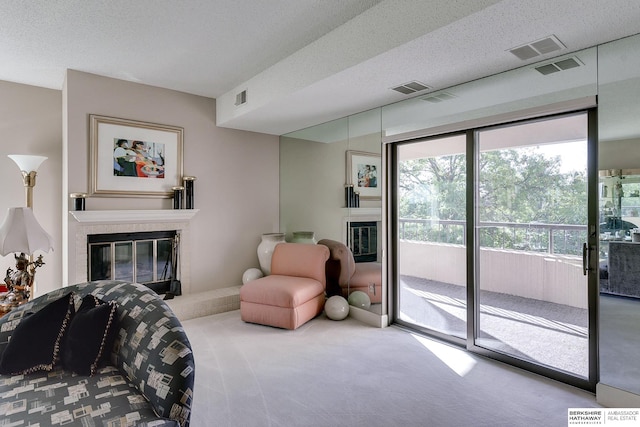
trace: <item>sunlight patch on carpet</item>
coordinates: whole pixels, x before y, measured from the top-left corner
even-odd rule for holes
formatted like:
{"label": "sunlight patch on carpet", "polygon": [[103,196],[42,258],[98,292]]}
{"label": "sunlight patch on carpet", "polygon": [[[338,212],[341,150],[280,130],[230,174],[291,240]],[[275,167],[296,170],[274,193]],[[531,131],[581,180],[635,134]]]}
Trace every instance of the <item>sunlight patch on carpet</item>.
{"label": "sunlight patch on carpet", "polygon": [[477,363],[475,359],[465,351],[418,335],[411,334],[414,338],[459,376],[463,377],[471,371]]}

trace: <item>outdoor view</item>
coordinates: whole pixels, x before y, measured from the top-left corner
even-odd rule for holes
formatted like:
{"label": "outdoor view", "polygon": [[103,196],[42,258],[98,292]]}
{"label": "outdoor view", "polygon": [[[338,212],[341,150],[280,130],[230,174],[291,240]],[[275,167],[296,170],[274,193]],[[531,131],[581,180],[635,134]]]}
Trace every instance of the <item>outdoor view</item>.
{"label": "outdoor view", "polygon": [[[586,161],[581,170],[563,170],[561,157],[557,146],[537,146],[514,149],[499,150],[482,153],[479,166],[482,179],[479,183],[478,194],[478,215],[483,219],[480,237],[481,246],[486,247],[580,255],[586,232],[586,210],[575,207],[587,205]],[[466,155],[458,155],[413,159],[400,163],[399,184],[400,193],[399,214],[401,221],[401,239],[463,244],[465,234],[466,206]],[[578,153],[582,148],[584,142],[560,144],[567,154]]]}
{"label": "outdoor view", "polygon": [[[562,129],[563,123],[537,123],[475,132],[478,147],[476,179],[474,179],[476,235],[474,253],[476,268],[476,296],[479,310],[475,336],[475,344],[498,352],[582,376],[588,375],[588,334],[587,285],[582,270],[582,248],[587,236],[587,172],[586,115],[568,118],[567,125],[582,124],[582,136],[566,138],[569,132],[559,131],[555,136],[541,130],[543,126]],[[467,339],[466,321],[469,308],[466,303],[466,234],[475,230],[468,230],[466,210],[467,177],[464,135],[438,140],[429,140],[398,147],[398,245],[400,280],[400,319],[445,334]],[[558,354],[558,347],[566,349],[566,355]]]}

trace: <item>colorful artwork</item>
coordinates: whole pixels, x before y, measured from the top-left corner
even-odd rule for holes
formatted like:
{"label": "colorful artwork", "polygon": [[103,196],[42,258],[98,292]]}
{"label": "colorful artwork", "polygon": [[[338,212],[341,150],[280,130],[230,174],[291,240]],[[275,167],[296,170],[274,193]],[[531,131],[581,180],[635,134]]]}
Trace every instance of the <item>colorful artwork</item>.
{"label": "colorful artwork", "polygon": [[114,156],[113,171],[114,176],[119,176],[145,178],[164,178],[164,160],[165,144],[135,140],[114,138]]}
{"label": "colorful artwork", "polygon": [[377,169],[376,165],[368,164],[358,164],[357,167],[358,180],[357,187],[377,188]]}

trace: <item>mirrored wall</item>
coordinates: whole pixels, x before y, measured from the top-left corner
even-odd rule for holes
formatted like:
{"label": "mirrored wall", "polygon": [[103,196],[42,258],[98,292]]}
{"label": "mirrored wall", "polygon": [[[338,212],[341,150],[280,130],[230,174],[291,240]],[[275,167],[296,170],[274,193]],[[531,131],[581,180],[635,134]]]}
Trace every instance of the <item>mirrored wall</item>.
{"label": "mirrored wall", "polygon": [[[635,362],[636,356],[640,351],[640,244],[634,238],[633,230],[640,225],[635,225],[640,209],[640,35],[598,46],[598,84],[600,203],[600,336],[600,384],[640,396],[640,364]],[[611,400],[607,399],[602,402],[610,405]]]}
{"label": "mirrored wall", "polygon": [[[597,96],[599,145],[598,166],[603,174],[619,180],[628,200],[620,202],[620,207],[632,212],[636,199],[640,213],[640,196],[634,200],[636,188],[622,171],[640,169],[640,34],[458,86],[416,97],[377,109],[285,135],[281,138],[280,227],[291,241],[294,231],[313,231],[317,240],[328,239],[347,244],[350,237],[349,223],[361,219],[365,222],[379,222],[383,206],[377,197],[369,198],[372,188],[361,187],[359,207],[350,207],[345,194],[345,184],[353,184],[360,179],[357,171],[362,164],[364,186],[366,166],[376,164],[373,155],[381,153],[381,144],[455,131],[491,124],[492,117],[501,122],[508,121],[512,113],[514,119],[523,119],[522,112],[530,112],[531,117],[552,112],[555,104],[560,111],[570,109],[572,104],[585,105],[585,98]],[[599,384],[640,397],[640,365],[633,362],[640,346],[640,299],[603,291],[601,282],[598,305],[599,360]],[[627,261],[630,279],[640,277],[640,255]],[[608,258],[600,251],[600,278],[608,268]],[[603,197],[604,179],[600,187],[600,212],[604,215],[605,203]],[[621,237],[621,241],[639,245],[630,234]],[[601,400],[598,388],[598,400],[605,404],[616,405],[615,400]],[[378,228],[376,239],[380,255],[381,230]],[[379,169],[375,183],[380,186],[383,171]],[[372,309],[385,313],[384,303],[378,308],[373,304]]]}
{"label": "mirrored wall", "polygon": [[382,316],[386,314],[382,284],[382,220],[381,119],[380,109],[375,109],[284,135],[280,139],[280,231],[285,233],[287,241],[297,241],[300,236],[313,236],[315,242],[328,245],[332,254],[327,286],[328,295],[342,295],[358,308]]}

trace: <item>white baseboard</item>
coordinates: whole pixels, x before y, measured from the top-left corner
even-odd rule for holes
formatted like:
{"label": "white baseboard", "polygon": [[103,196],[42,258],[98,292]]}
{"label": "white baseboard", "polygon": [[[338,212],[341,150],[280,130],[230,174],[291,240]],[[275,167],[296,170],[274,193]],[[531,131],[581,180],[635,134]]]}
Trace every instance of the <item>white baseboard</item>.
{"label": "white baseboard", "polygon": [[388,315],[382,315],[366,310],[353,306],[349,306],[349,316],[355,319],[367,324],[375,327],[382,328],[389,326]]}
{"label": "white baseboard", "polygon": [[633,408],[640,408],[640,395],[613,387],[599,382],[596,386],[596,401],[600,404],[606,407]]}

